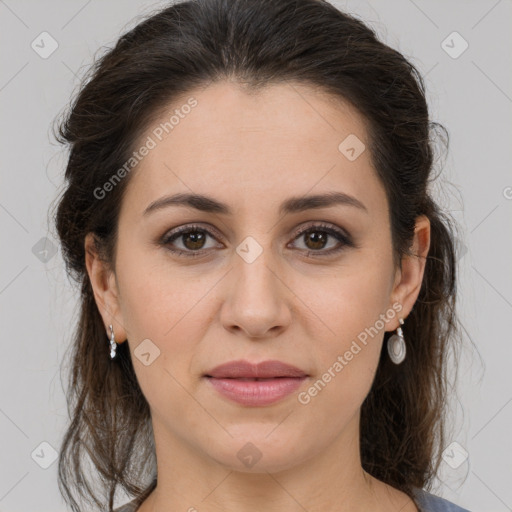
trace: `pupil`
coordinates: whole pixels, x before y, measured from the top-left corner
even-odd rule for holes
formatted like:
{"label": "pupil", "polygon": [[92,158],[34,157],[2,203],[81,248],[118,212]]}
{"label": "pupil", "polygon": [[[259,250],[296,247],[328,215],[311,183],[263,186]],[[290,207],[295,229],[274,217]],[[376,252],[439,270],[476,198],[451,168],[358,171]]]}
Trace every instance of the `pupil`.
{"label": "pupil", "polygon": [[186,240],[192,240],[192,245],[185,243],[185,244],[188,248],[195,249],[201,248],[204,242],[204,233],[194,231],[189,233],[185,235],[184,236]]}
{"label": "pupil", "polygon": [[312,232],[307,235],[307,239],[308,241],[312,241],[314,245],[313,249],[320,249],[324,247],[326,241],[325,236],[324,234],[318,234],[318,232]]}

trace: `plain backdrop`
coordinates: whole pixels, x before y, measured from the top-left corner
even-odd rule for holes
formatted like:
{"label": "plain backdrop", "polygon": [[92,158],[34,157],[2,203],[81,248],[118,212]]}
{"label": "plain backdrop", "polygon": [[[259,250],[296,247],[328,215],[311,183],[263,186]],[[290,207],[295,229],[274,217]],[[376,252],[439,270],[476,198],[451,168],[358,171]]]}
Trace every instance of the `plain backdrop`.
{"label": "plain backdrop", "polygon": [[[453,392],[450,419],[455,432],[446,445],[446,457],[436,483],[436,493],[473,511],[500,512],[512,510],[512,380],[510,370],[512,347],[509,323],[512,317],[512,240],[511,233],[512,197],[512,75],[510,66],[512,5],[510,0],[487,1],[397,0],[384,2],[360,1],[332,2],[370,24],[385,42],[405,54],[425,77],[432,119],[444,123],[450,134],[450,150],[439,162],[443,170],[435,189],[436,197],[461,225],[459,302],[466,348],[459,363],[459,389]],[[141,17],[165,3],[136,0],[56,0],[46,1],[0,0],[0,47],[1,169],[0,204],[1,246],[0,285],[1,342],[0,377],[0,512],[52,512],[66,510],[58,489],[56,456],[68,420],[59,369],[76,315],[76,294],[66,278],[58,243],[48,226],[47,211],[61,187],[66,154],[51,137],[51,124],[69,102],[93,56],[105,45],[109,46]]]}

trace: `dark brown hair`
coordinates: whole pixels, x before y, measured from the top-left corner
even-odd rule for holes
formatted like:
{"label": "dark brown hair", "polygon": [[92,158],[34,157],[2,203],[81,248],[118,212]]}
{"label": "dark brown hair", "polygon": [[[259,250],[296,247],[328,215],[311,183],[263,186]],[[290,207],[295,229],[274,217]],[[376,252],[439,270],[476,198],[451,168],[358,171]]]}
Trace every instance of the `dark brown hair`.
{"label": "dark brown hair", "polygon": [[[149,406],[138,384],[126,342],[117,347],[118,356],[112,362],[108,355],[108,340],[85,267],[84,239],[87,233],[94,233],[98,251],[114,270],[118,214],[129,175],[113,188],[107,199],[98,199],[94,194],[129,158],[136,142],[158,111],[192,89],[228,79],[255,90],[268,84],[289,81],[309,85],[352,104],[367,122],[370,155],[375,169],[387,192],[393,247],[397,263],[409,251],[417,215],[427,215],[431,224],[431,244],[419,297],[403,328],[408,347],[407,358],[399,367],[390,362],[383,350],[374,382],[361,410],[361,456],[363,468],[375,477],[411,495],[413,487],[429,488],[438,468],[445,437],[444,418],[448,387],[446,364],[448,351],[455,346],[458,330],[455,313],[456,273],[454,223],[435,203],[428,190],[434,166],[434,140],[439,136],[447,149],[449,136],[443,126],[429,119],[424,83],[418,71],[402,54],[379,41],[373,29],[323,0],[200,0],[175,3],[139,23],[95,62],[58,130],[57,139],[71,148],[65,174],[65,189],[59,199],[55,222],[68,272],[81,289],[80,315],[74,336],[67,398],[71,422],[62,443],[59,461],[59,487],[74,512],[82,510],[73,493],[103,509],[113,510],[116,488],[141,498],[155,487],[156,467]],[[92,485],[84,473],[87,455],[101,482]]]}

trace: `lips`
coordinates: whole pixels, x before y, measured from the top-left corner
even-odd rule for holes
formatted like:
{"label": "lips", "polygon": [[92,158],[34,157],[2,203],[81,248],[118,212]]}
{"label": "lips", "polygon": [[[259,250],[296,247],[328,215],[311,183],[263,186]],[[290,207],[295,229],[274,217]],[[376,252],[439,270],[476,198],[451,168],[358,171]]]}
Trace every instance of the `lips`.
{"label": "lips", "polygon": [[219,365],[205,374],[206,377],[210,377],[218,379],[259,380],[282,378],[286,377],[291,378],[302,378],[308,376],[306,372],[292,365],[276,360],[269,360],[254,364],[244,360],[236,360]]}
{"label": "lips", "polygon": [[216,367],[204,375],[206,381],[212,388],[226,399],[239,405],[250,407],[259,407],[268,406],[280,401],[289,396],[297,390],[309,376],[302,370],[294,366],[275,360],[270,360],[255,364],[241,360],[226,363]]}

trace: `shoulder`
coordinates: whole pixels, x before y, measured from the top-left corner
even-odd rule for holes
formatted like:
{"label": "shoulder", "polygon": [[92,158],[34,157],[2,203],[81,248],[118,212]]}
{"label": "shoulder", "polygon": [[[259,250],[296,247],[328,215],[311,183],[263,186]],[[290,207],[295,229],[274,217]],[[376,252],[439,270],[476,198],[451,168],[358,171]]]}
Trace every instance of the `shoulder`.
{"label": "shoulder", "polygon": [[420,508],[420,512],[471,512],[447,500],[432,494],[422,489],[416,489],[413,491],[416,501]]}

